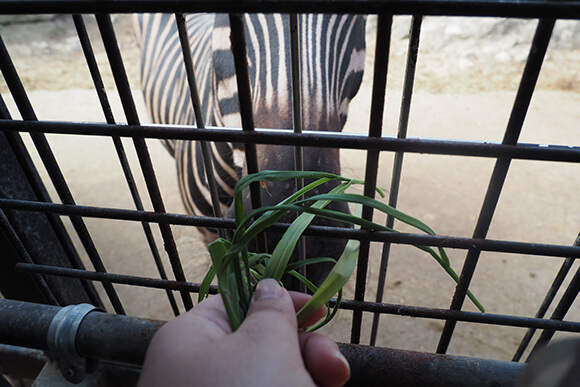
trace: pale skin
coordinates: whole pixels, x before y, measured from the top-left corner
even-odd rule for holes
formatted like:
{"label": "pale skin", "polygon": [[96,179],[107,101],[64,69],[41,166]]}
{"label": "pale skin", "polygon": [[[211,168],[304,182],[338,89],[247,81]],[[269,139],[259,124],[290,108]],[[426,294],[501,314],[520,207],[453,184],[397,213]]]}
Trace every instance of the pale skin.
{"label": "pale skin", "polygon": [[296,320],[296,312],[306,303],[310,296],[301,293],[285,291],[275,280],[264,280],[259,283],[246,318],[238,330],[232,333],[221,298],[217,296],[210,297],[188,312],[165,324],[154,336],[148,350],[139,383],[139,387],[160,386],[313,386],[331,387],[341,386],[348,381],[350,374],[348,363],[339,350],[335,342],[321,334],[304,332],[299,329],[311,325],[323,317],[326,311],[322,307],[299,327]]}

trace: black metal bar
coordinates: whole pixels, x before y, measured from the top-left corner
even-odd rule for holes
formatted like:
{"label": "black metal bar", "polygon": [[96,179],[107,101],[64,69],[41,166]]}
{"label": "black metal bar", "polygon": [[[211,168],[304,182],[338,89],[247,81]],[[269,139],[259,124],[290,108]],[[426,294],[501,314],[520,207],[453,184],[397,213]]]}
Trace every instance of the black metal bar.
{"label": "black metal bar", "polygon": [[[422,16],[418,15],[412,17],[410,29],[410,35],[402,98],[397,138],[402,139],[406,138],[411,106],[411,103],[419,45],[422,20]],[[391,207],[396,208],[397,204],[404,154],[403,152],[396,152],[394,156],[393,169],[391,180],[388,203]],[[385,243],[382,250],[375,302],[382,302],[386,280],[390,249],[391,244]],[[379,314],[374,314],[371,329],[370,345],[375,345],[377,336],[380,316]],[[390,215],[387,217],[386,226],[393,229],[394,223],[394,218]]]}
{"label": "black metal bar", "polygon": [[[553,312],[550,318],[552,320],[562,320],[569,310],[572,304],[580,292],[580,268],[578,268],[570,283]],[[555,333],[555,329],[547,329],[542,332],[530,354],[527,361],[529,361],[532,355],[540,349],[546,346],[552,338]]]}
{"label": "black metal bar", "polygon": [[[463,249],[476,249],[487,251],[531,255],[537,255],[566,258],[571,257],[580,258],[580,247],[519,242],[446,236],[436,236],[419,234],[397,233],[378,231],[368,232],[364,230],[312,225],[305,231],[305,235],[330,237],[416,245],[421,245]],[[9,208],[23,210],[56,213],[68,216],[75,215],[86,217],[123,220],[193,226],[200,227],[212,227],[235,228],[235,223],[233,219],[212,218],[178,214],[152,212],[73,205],[69,205],[0,198],[0,208]],[[283,232],[290,224],[278,223],[271,227],[272,232]]]}
{"label": "black metal bar", "polygon": [[[192,105],[194,111],[197,128],[205,129],[205,124],[201,106],[195,73],[194,69],[192,56],[185,16],[182,14],[175,14],[176,22],[179,34],[179,37],[182,50]],[[208,143],[204,141],[199,141],[202,153],[203,163],[208,184],[213,208],[213,213],[215,217],[222,217],[221,206],[218,195],[216,180],[213,171],[213,163]],[[218,228],[218,234],[221,238],[225,236],[223,229]]]}
{"label": "black metal bar", "polygon": [[[138,125],[140,124],[132,94],[111,20],[109,15],[96,15],[97,23],[102,36],[104,45],[127,120],[128,124]],[[150,155],[144,138],[140,137],[134,137],[133,140],[136,151],[153,207],[156,212],[165,213],[165,208],[160,190],[158,185]],[[159,225],[164,243],[164,247],[168,254],[175,278],[179,281],[185,281],[185,277],[173,235],[172,231],[168,224],[161,224]],[[186,309],[190,309],[194,306],[189,293],[181,292],[181,297]]]}
{"label": "black metal bar", "polygon": [[[512,386],[527,365],[520,363],[442,355],[419,352],[362,346],[340,343],[339,347],[351,366],[351,376],[350,385],[362,385],[369,386],[389,384],[395,386]],[[92,312],[87,315],[80,324],[76,335],[75,346],[81,356],[93,359],[139,365],[143,363],[148,344],[153,336],[165,322],[97,312]],[[47,344],[48,328],[54,317],[61,308],[52,306],[0,299],[0,342],[11,345],[46,350]],[[30,319],[31,314],[37,318]]]}
{"label": "black metal bar", "polygon": [[[19,132],[3,132],[21,169],[25,176],[25,180],[33,191],[35,197],[44,202],[50,202],[52,201],[21,137]],[[70,265],[77,268],[85,268],[72,241],[63,224],[58,217],[53,214],[48,214],[47,219]],[[96,305],[102,306],[102,301],[94,288],[87,283],[82,283],[85,292],[91,302]],[[0,96],[0,118],[5,119],[12,119],[1,95]],[[57,254],[53,254],[52,258],[56,258]],[[19,199],[26,199],[20,195]]]}
{"label": "black metal bar", "polygon": [[41,121],[37,122],[25,121],[0,120],[3,130],[14,132],[77,134],[81,132],[87,136],[102,136],[139,137],[157,139],[179,139],[197,141],[233,142],[284,145],[294,145],[335,148],[389,151],[413,153],[494,158],[501,157],[530,160],[564,162],[580,162],[580,146],[571,146],[551,144],[533,144],[529,143],[505,144],[494,142],[460,141],[456,140],[414,138],[399,139],[394,136],[383,136],[379,138],[370,138],[366,136],[342,133],[316,132],[308,131],[298,135],[288,131],[258,129],[252,132],[244,132],[234,128],[210,127],[206,130],[187,126],[139,125],[112,125],[97,123],[55,122]]}
{"label": "black metal bar", "polygon": [[[174,281],[165,279],[160,279],[141,277],[121,274],[94,272],[83,270],[44,265],[40,265],[27,263],[18,263],[16,269],[26,272],[45,274],[73,278],[80,278],[95,281],[109,281],[113,283],[176,291],[183,291],[197,293],[199,292],[201,285],[195,283]],[[217,286],[212,285],[209,289],[210,294],[217,294]]]}
{"label": "black metal bar", "polygon": [[143,222],[151,222],[163,224],[189,225],[199,227],[210,227],[235,228],[234,220],[178,214],[121,209],[75,205],[66,205],[55,203],[47,203],[35,201],[0,198],[0,202],[3,208],[9,208],[60,214],[70,216],[75,215],[107,219],[128,220]]}
{"label": "black metal bar", "polygon": [[342,300],[340,308],[347,310],[361,310],[364,312],[387,314],[417,318],[424,318],[466,322],[505,326],[522,327],[534,327],[538,329],[552,329],[560,331],[576,332],[580,332],[580,322],[542,319],[518,316],[500,315],[496,314],[471,312],[443,309],[430,308],[406,305],[383,303],[366,302],[351,300]]}
{"label": "black metal bar", "polygon": [[487,387],[491,386],[502,387],[513,386],[526,366],[525,364],[454,356],[439,355],[421,352],[353,345],[340,343],[339,348],[348,360],[351,367],[351,379],[345,386],[365,386],[420,387],[424,386],[441,387],[456,387],[460,386],[479,387]]}
{"label": "black metal bar", "polygon": [[[20,228],[20,234],[17,242],[12,242],[19,244],[25,239],[31,241],[27,245],[29,250],[22,249],[18,253],[18,247],[11,247],[21,260],[29,259],[23,254],[33,255],[37,263],[58,263],[78,268],[85,268],[63,224],[56,214],[48,214],[44,217],[35,215],[13,214],[9,229]],[[12,186],[12,196],[19,199],[38,200],[51,203],[50,197],[18,132],[1,132],[0,137],[0,150],[2,162],[2,167],[7,168],[0,175],[5,180],[1,187],[2,195],[10,196],[10,186]],[[77,283],[63,284],[47,284],[59,302],[57,304],[77,303],[84,299],[88,300],[96,305],[102,306],[102,302],[94,287],[87,282],[81,281],[79,288]],[[4,119],[12,119],[1,95],[0,94],[0,116]],[[34,288],[27,285],[27,281],[16,278],[11,279],[18,282],[17,288]],[[3,274],[8,276],[13,275],[13,268],[4,267]],[[3,293],[7,298],[17,298],[8,295],[8,291],[4,288]],[[51,250],[48,255],[45,246],[51,246]],[[41,225],[47,220],[46,226]]]}
{"label": "black metal bar", "polygon": [[[3,211],[0,211],[0,250],[2,254],[0,261],[0,292],[3,297],[29,301],[49,303],[55,305],[61,305],[61,304],[43,277],[37,274],[33,274],[32,277],[15,275],[14,268],[18,262],[25,262],[31,264],[34,262]],[[41,300],[38,299],[37,292],[41,293]],[[11,259],[14,255],[18,259]],[[15,254],[11,254],[12,250]]]}
{"label": "black metal bar", "polygon": [[[555,297],[573,264],[577,260],[574,258],[567,258],[563,263],[544,299],[537,312],[535,317],[539,318],[543,318],[548,309]],[[526,333],[514,355],[511,361],[519,361],[532,338],[535,332],[535,329],[529,329]],[[580,232],[575,241],[574,246],[580,246]]]}
{"label": "black metal bar", "polygon": [[[290,49],[291,77],[292,110],[293,124],[293,132],[299,134],[303,132],[302,111],[302,100],[301,95],[302,91],[301,70],[300,34],[299,21],[299,14],[289,14],[289,21]],[[303,151],[302,147],[298,145],[294,147],[294,169],[298,171],[303,171]],[[306,257],[306,241],[302,236],[297,243],[296,251],[298,251],[298,259],[303,261]],[[295,179],[295,193],[304,187],[304,179]],[[300,273],[307,278],[307,269],[304,265],[299,268]],[[300,282],[297,289],[302,292],[306,292],[305,285]]]}
{"label": "black metal bar", "polygon": [[[247,58],[246,35],[244,20],[242,15],[230,13],[229,18],[231,33],[231,50],[233,54],[235,68],[242,127],[243,132],[247,133],[251,133],[255,131],[251,91]],[[255,143],[247,142],[245,145],[245,160],[248,174],[257,173],[259,170],[257,152]],[[261,208],[261,192],[259,182],[255,182],[250,185],[250,196],[253,209]],[[256,238],[260,250],[265,252],[268,248],[266,239],[263,234]]]}
{"label": "black metal bar", "polygon": [[410,15],[415,14],[449,16],[486,16],[524,18],[537,18],[544,17],[568,19],[580,19],[580,2],[575,0],[559,1],[513,0],[480,0],[476,1],[452,0],[312,0],[308,1],[286,0],[277,1],[259,0],[216,0],[212,1],[198,0],[174,0],[169,2],[165,0],[120,0],[104,2],[100,0],[1,0],[0,5],[0,13],[5,14],[100,13],[184,13],[207,12],[234,13],[321,13],[400,14]]}
{"label": "black metal bar", "polygon": [[[37,118],[3,41],[0,36],[0,67],[11,93],[24,120],[37,121]],[[74,205],[75,203],[74,199],[46,138],[43,133],[35,133],[30,135],[34,143],[57,192],[63,203]],[[78,235],[88,255],[91,262],[97,271],[106,272],[105,267],[87,228],[82,218],[74,217],[70,218],[74,228]],[[104,283],[103,285],[112,305],[117,313],[124,314],[124,310],[119,298],[115,290],[110,284]]]}
{"label": "black metal bar", "polygon": [[[158,321],[105,313],[94,312],[89,314],[83,319],[76,336],[76,347],[79,354],[90,358],[124,362],[132,364],[142,364],[147,346],[152,336],[164,322]],[[47,339],[48,328],[53,318],[61,307],[0,299],[0,343],[44,350],[48,350]]]}
{"label": "black metal bar", "polygon": [[[45,368],[48,362],[54,361],[45,351],[9,345],[0,344],[0,366],[3,374],[8,376],[13,380],[34,380],[35,383],[44,385],[49,384],[49,379],[52,384],[61,383],[63,379],[56,374],[53,374]],[[91,373],[92,382],[88,382],[88,384],[96,384],[95,380],[98,380],[98,385],[132,386],[136,386],[140,373],[140,368],[133,366],[120,365],[119,363],[107,361],[100,361],[97,369]],[[14,384],[8,384],[8,387],[12,387]],[[58,383],[53,380],[58,380]]]}
{"label": "black metal bar", "polygon": [[[92,79],[106,120],[108,124],[115,124],[114,116],[109,102],[98,66],[86,28],[82,15],[73,15],[73,19]],[[137,210],[143,211],[144,207],[129,164],[123,144],[119,136],[111,136],[129,189]],[[150,225],[143,221],[142,227],[156,266],[161,278],[167,279],[167,275],[160,256]],[[179,314],[179,310],[174,296],[171,292],[167,292],[167,296],[172,309],[175,315]]]}
{"label": "black metal bar", "polygon": [[114,116],[105,89],[92,46],[84,21],[83,16],[78,14],[72,15],[72,16],[76,31],[79,38],[79,42],[83,51],[92,80],[107,123],[110,124],[115,124]]}
{"label": "black metal bar", "polygon": [[[393,15],[379,15],[378,19],[376,37],[376,46],[373,81],[369,133],[369,138],[380,138],[382,131],[382,126],[386,88],[387,75],[390,46],[392,21]],[[370,244],[368,241],[362,241],[360,245],[357,267],[355,291],[355,300],[364,301]],[[364,195],[373,198],[375,195],[380,151],[368,149],[365,167],[365,174]],[[360,343],[362,312],[354,311],[351,330],[351,343],[356,344]],[[361,218],[371,220],[373,215],[373,209],[363,205]]]}
{"label": "black metal bar", "polygon": [[[364,231],[346,230],[339,229],[337,235],[345,235],[351,232],[358,239],[366,241],[375,240],[383,240],[389,243],[398,243],[393,241],[407,241],[405,243],[411,243],[410,241],[423,241],[428,241],[434,245],[471,249],[462,276],[462,281],[456,291],[457,298],[464,298],[465,294],[461,295],[462,291],[461,288],[463,283],[467,287],[475,269],[480,252],[484,250],[493,251],[510,252],[514,251],[518,252],[527,251],[526,254],[553,255],[544,253],[548,251],[552,252],[556,250],[560,252],[557,256],[570,256],[569,252],[571,251],[578,256],[580,250],[576,249],[567,250],[557,249],[566,246],[555,246],[519,243],[515,242],[494,241],[484,240],[488,229],[484,226],[481,227],[486,229],[482,236],[478,232],[480,222],[485,223],[486,214],[489,214],[489,222],[493,214],[495,204],[490,200],[491,205],[487,207],[488,200],[488,196],[493,196],[490,192],[497,189],[497,196],[494,202],[497,203],[505,175],[501,177],[501,170],[505,168],[506,174],[511,158],[518,158],[540,160],[551,160],[551,157],[562,158],[557,161],[580,162],[580,147],[545,148],[541,146],[531,146],[522,144],[516,145],[521,123],[517,123],[518,115],[523,111],[522,121],[525,116],[525,111],[529,105],[529,101],[523,103],[520,99],[520,93],[525,94],[520,87],[514,108],[503,144],[490,144],[496,148],[488,148],[489,144],[466,142],[445,141],[417,140],[419,142],[395,139],[373,138],[370,135],[369,138],[356,138],[362,140],[356,143],[363,149],[371,149],[375,153],[378,161],[378,151],[384,149],[381,147],[392,147],[388,149],[397,152],[422,152],[413,147],[414,150],[406,150],[405,146],[414,147],[425,147],[431,149],[433,154],[456,154],[454,153],[439,153],[442,149],[446,149],[442,152],[461,152],[459,154],[467,156],[477,156],[479,151],[485,153],[486,157],[499,157],[490,186],[490,190],[482,208],[482,214],[478,222],[473,238],[457,238],[439,237],[421,236],[408,234],[396,235],[388,233],[365,233]],[[40,203],[40,208],[35,202],[27,208],[37,207],[49,212],[58,213],[62,210],[71,214],[79,214],[86,211],[96,214],[103,217],[116,216],[122,218],[134,216],[140,219],[157,219],[158,222],[163,225],[171,223],[175,220],[179,222],[194,222],[210,220],[208,221],[216,221],[209,218],[191,217],[181,216],[174,214],[158,213],[148,213],[143,211],[137,212],[125,210],[105,209],[99,209],[92,207],[82,207],[63,205],[45,205],[45,203]],[[282,144],[289,144],[286,141],[298,143],[302,140],[305,144],[312,145],[308,138],[301,136],[300,140],[296,136],[284,137],[285,133],[278,134],[276,133],[263,133],[252,131],[249,133],[239,133],[241,141],[250,143],[255,141],[259,138],[260,140],[266,137],[266,141],[273,141]],[[396,308],[387,304],[377,304],[375,308],[371,303],[362,303],[362,299],[357,301],[346,301],[344,307],[348,309],[349,305],[356,311],[375,311],[380,309],[387,305],[386,309]],[[459,305],[457,310],[439,310],[440,316],[447,315],[444,319],[454,326],[456,321],[470,321],[461,318],[460,316],[466,316],[465,312],[460,311],[462,305]],[[94,273],[83,271],[78,271],[91,275],[95,275],[94,279],[99,278],[104,281],[114,283],[111,279],[116,274],[98,272]],[[30,202],[16,201],[0,201],[0,205],[4,204],[9,208],[23,208],[29,206]],[[577,293],[579,284],[573,281],[574,285],[568,289],[567,300],[562,302],[567,303],[568,308],[573,300]],[[122,131],[135,126],[137,131],[143,129],[138,126],[138,118],[134,125],[126,126],[109,126],[103,125],[104,130],[116,131],[118,128]],[[150,126],[154,129],[151,133],[153,138],[158,135],[163,138],[165,130],[158,131],[161,127]],[[548,320],[539,320],[543,322],[547,321],[555,325],[542,325],[542,329],[556,329],[560,330],[560,326],[556,327],[557,321],[551,322]],[[328,233],[333,228],[312,227],[311,232]],[[190,135],[192,134],[182,134],[180,128],[171,128],[167,130],[177,136]],[[440,2],[434,1],[428,2],[424,1],[419,4],[424,4],[429,3],[429,6],[434,6],[440,3],[445,6],[448,2]],[[323,146],[334,146],[341,141],[348,142],[347,137],[337,136],[337,142],[332,145],[327,144]],[[510,317],[519,318],[512,316],[508,316],[507,320],[499,320],[498,324],[505,325],[510,325]],[[223,134],[227,140],[232,141],[231,131],[224,131]],[[15,130],[20,130],[23,127],[27,127],[28,123],[16,123],[16,125],[20,125],[20,129],[15,125]],[[412,309],[405,309],[405,306],[396,306],[397,310],[397,314],[403,311]],[[318,141],[324,141],[324,137],[316,134],[312,137]],[[499,2],[483,1],[479,3],[486,4],[493,3],[492,6],[498,6]],[[374,160],[370,160],[367,164],[367,168],[371,167],[375,165]],[[222,223],[216,223],[226,227],[231,226],[229,222],[225,221]],[[576,332],[578,328],[578,323],[574,323],[572,331]],[[486,318],[494,319],[495,315],[480,315]],[[314,1],[315,6],[320,3],[327,7],[326,2]],[[0,8],[5,3],[13,3],[10,1],[0,1]],[[169,286],[170,281],[166,281],[161,288],[168,289],[163,286]],[[34,123],[29,124],[36,128],[42,127],[43,123],[41,123],[36,127]],[[157,2],[151,1],[145,1],[146,6]],[[475,150],[473,153],[468,150],[469,146],[473,146]],[[124,5],[132,2],[129,1],[118,1]],[[218,136],[223,135],[219,133],[209,133],[210,136],[214,135]],[[293,3],[300,3],[303,7],[305,3],[300,1],[290,2]],[[140,136],[139,134],[127,134],[131,137]],[[425,308],[427,314],[431,313],[433,310]],[[246,2],[242,0],[240,6],[245,6]],[[522,84],[526,76],[526,72],[523,73]],[[123,93],[128,91],[130,96],[130,89],[120,91]],[[179,290],[185,292],[190,290],[184,288]],[[86,1],[87,5],[95,3],[90,1]],[[334,4],[341,7],[341,1]],[[25,0],[24,3],[36,3]],[[73,1],[69,3],[80,3],[80,1]],[[528,6],[528,2],[523,2],[524,6]],[[571,18],[576,18],[576,14],[572,14]],[[533,84],[529,96],[533,93]],[[513,5],[514,2],[508,0],[508,3]],[[283,0],[282,4],[291,3]],[[177,281],[176,284],[180,284],[185,283]],[[454,295],[452,306],[456,299]],[[220,5],[224,2],[217,0]],[[579,9],[572,6],[572,10]],[[50,125],[57,125],[59,124],[47,123]],[[365,309],[365,305],[372,305]],[[450,341],[453,328],[451,328]],[[345,147],[352,147],[352,142],[350,145]],[[364,299],[364,287],[362,298]],[[576,2],[571,2],[571,4],[576,4]],[[83,124],[83,128],[88,127]],[[144,128],[146,133],[148,128]],[[531,156],[521,156],[526,155],[531,154]],[[544,333],[549,335],[549,331]],[[563,254],[564,250],[568,253]],[[416,2],[411,0],[412,4]],[[392,1],[398,5],[398,2]],[[546,14],[541,16],[550,16]],[[541,61],[538,66],[541,67]],[[63,269],[69,271],[72,269]],[[156,282],[161,280],[152,280]],[[454,147],[459,144],[458,148]],[[523,326],[521,325],[512,325],[515,326]],[[182,4],[178,0],[177,3]],[[42,3],[48,4],[46,1]],[[524,96],[521,100],[525,100]],[[518,114],[514,114],[517,110]],[[188,133],[191,130],[187,129]],[[60,2],[53,2],[58,4]],[[261,2],[265,4],[268,2]],[[78,124],[71,124],[73,126]],[[377,146],[377,139],[379,142]],[[362,254],[366,256],[369,254]],[[0,13],[4,12],[3,9]],[[519,156],[513,156],[514,154]],[[443,334],[441,339],[443,340]]]}
{"label": "black metal bar", "polygon": [[[502,143],[513,145],[517,143],[540,72],[545,55],[555,23],[554,19],[541,19],[538,24],[512,110]],[[473,234],[474,238],[485,238],[492,220],[509,168],[511,159],[499,158],[496,162],[480,214]],[[450,309],[459,310],[462,306],[480,255],[480,250],[473,249],[468,252],[451,304]],[[456,322],[448,321],[445,325],[437,349],[437,353],[445,353],[452,337]]]}
{"label": "black metal bar", "polygon": [[[292,82],[291,83],[292,105],[293,117],[293,132],[298,134],[302,133],[303,126],[302,123],[302,107],[301,94],[302,90],[301,73],[301,57],[299,41],[300,43],[300,32],[298,19],[300,15],[294,14],[289,15],[290,43],[291,73]],[[302,148],[299,146],[295,146],[295,170],[303,170]],[[303,188],[299,184],[298,189]]]}
{"label": "black metal bar", "polygon": [[[535,318],[528,317],[459,311],[396,304],[369,302],[350,300],[342,300],[340,308],[347,310],[360,310],[367,312],[394,315],[408,317],[447,320],[451,319],[465,322],[539,329],[549,329],[572,332],[580,332],[580,322]],[[82,270],[24,263],[17,264],[17,269],[23,271],[74,278],[81,278],[96,281],[109,281],[113,283],[179,291],[198,292],[201,285],[195,283],[172,281],[110,273],[92,272]],[[217,294],[217,286],[210,286],[210,294]],[[335,305],[336,299],[331,299],[331,306]]]}

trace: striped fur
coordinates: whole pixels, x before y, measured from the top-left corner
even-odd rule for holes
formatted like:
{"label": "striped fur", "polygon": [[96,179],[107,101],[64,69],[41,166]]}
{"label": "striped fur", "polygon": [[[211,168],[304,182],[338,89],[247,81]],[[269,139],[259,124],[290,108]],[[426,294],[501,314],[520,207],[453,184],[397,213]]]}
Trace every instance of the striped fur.
{"label": "striped fur", "polygon": [[[303,126],[305,130],[341,131],[346,120],[349,103],[361,84],[364,65],[364,17],[347,15],[301,15],[299,19],[302,83]],[[292,128],[292,114],[288,17],[284,15],[244,15],[255,127],[287,129]],[[142,47],[142,85],[149,114],[153,122],[167,124],[194,124],[194,120],[175,21],[173,15],[140,15],[135,27]],[[229,16],[221,14],[197,14],[186,17],[194,62],[206,125],[241,127],[236,80],[230,44]],[[188,213],[211,216],[212,211],[198,144],[182,141],[165,141],[165,145],[176,158],[180,189]],[[219,185],[219,194],[223,213],[230,207],[233,187],[243,172],[244,163],[242,147],[229,143],[211,144],[215,171]],[[259,165],[261,169],[292,169],[294,164],[292,150],[286,147],[258,145]],[[340,173],[338,151],[304,148],[304,168]],[[286,188],[281,188],[281,193],[265,201],[276,201]]]}

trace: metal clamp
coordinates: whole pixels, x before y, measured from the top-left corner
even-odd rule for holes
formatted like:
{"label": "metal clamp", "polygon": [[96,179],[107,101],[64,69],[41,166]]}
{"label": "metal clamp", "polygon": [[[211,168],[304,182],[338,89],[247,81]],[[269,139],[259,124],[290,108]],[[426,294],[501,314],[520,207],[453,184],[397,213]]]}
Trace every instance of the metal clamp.
{"label": "metal clamp", "polygon": [[78,384],[84,379],[86,370],[86,359],[80,356],[76,349],[76,335],[79,327],[83,319],[92,311],[103,311],[102,309],[89,304],[80,304],[78,305],[71,305],[64,307],[55,315],[50,324],[47,336],[47,343],[49,350],[60,355],[60,370],[65,379],[72,383]]}

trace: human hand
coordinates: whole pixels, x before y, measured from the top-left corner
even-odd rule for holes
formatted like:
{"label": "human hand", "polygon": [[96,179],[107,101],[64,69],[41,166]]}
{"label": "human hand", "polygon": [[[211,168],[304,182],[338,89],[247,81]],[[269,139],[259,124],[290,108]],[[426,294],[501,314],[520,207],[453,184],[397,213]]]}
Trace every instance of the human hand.
{"label": "human hand", "polygon": [[[339,350],[335,342],[321,334],[298,331],[296,313],[311,297],[305,294],[287,291],[274,280],[263,280],[258,285],[245,320],[236,332],[232,332],[221,297],[217,296],[210,297],[188,312],[165,324],[154,336],[148,350],[139,383],[139,387],[196,385],[203,386],[308,386],[317,385],[325,387],[341,386],[349,379],[350,373],[348,363]],[[312,325],[326,314],[322,307],[304,322],[304,326]]]}

